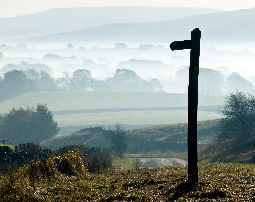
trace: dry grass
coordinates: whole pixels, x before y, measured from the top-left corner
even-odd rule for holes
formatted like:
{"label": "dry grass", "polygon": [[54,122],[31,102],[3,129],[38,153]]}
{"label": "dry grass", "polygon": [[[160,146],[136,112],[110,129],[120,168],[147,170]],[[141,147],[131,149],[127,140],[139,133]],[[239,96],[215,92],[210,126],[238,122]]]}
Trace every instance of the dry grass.
{"label": "dry grass", "polygon": [[28,172],[26,172],[22,169],[9,176],[2,177],[0,181],[0,195],[1,201],[5,202],[9,201],[16,202],[24,201],[28,202],[39,201],[45,201],[47,202],[58,201],[68,202],[75,201],[164,201],[255,201],[255,165],[214,164],[216,165],[204,165],[200,167],[200,183],[198,189],[192,192],[187,190],[185,184],[185,180],[186,172],[185,168],[167,168],[155,170],[147,170],[117,171],[101,175],[94,175],[90,174],[82,175],[68,176],[58,173],[48,178],[44,176],[40,178],[36,181],[32,182]]}

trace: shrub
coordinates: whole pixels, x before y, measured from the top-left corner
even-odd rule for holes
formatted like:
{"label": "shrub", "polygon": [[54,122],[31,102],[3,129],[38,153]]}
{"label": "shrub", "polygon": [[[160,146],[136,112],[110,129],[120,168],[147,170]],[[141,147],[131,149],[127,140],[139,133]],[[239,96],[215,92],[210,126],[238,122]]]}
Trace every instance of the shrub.
{"label": "shrub", "polygon": [[101,172],[108,169],[112,167],[112,157],[109,151],[105,149],[97,149],[93,148],[89,151],[88,156],[88,168],[90,172],[96,173]]}
{"label": "shrub", "polygon": [[57,171],[63,174],[70,175],[70,176],[79,175],[85,175],[87,172],[87,164],[84,157],[81,156],[80,151],[76,150],[77,151],[69,151],[66,153],[60,156],[54,158],[54,160],[56,167]]}
{"label": "shrub", "polygon": [[50,150],[41,148],[40,146],[32,143],[29,143],[25,144],[17,145],[14,150],[8,146],[0,146],[0,170],[1,174],[5,174],[14,169],[23,165],[31,163],[32,161],[47,160],[52,153]]}
{"label": "shrub", "polygon": [[66,146],[64,147],[59,149],[56,153],[59,155],[61,155],[67,152],[67,151],[78,150],[80,153],[82,158],[85,159],[88,167],[88,171],[93,173],[97,173],[108,169],[112,167],[112,156],[109,150],[105,149],[95,148],[87,148],[81,145],[69,145],[71,146]]}
{"label": "shrub", "polygon": [[35,182],[42,178],[47,178],[48,180],[53,179],[57,176],[57,175],[62,174],[69,176],[84,176],[88,173],[86,164],[80,155],[80,151],[70,151],[60,156],[57,156],[51,157],[47,160],[34,161],[30,163],[27,167],[20,168],[20,172],[18,173],[23,173],[23,175],[27,175],[34,186]]}
{"label": "shrub", "polygon": [[13,160],[15,157],[15,152],[8,146],[0,146],[0,173],[3,174],[7,173],[13,166],[14,161]]}

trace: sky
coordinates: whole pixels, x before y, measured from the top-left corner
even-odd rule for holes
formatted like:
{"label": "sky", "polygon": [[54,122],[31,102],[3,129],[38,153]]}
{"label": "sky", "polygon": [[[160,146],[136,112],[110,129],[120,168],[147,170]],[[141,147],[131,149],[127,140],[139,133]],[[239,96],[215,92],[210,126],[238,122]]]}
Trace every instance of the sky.
{"label": "sky", "polygon": [[158,6],[181,7],[197,7],[214,8],[218,8],[224,10],[231,10],[238,9],[255,7],[255,0],[0,0],[0,17],[7,17],[24,15],[34,13],[45,10],[53,8],[83,7],[94,6]]}

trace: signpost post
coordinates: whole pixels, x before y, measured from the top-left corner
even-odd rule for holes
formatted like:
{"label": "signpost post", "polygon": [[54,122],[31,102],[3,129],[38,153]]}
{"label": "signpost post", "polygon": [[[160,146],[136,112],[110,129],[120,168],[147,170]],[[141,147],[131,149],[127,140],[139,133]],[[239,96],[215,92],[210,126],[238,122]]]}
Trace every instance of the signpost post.
{"label": "signpost post", "polygon": [[191,32],[191,40],[177,41],[171,43],[170,47],[172,51],[177,50],[191,49],[190,56],[189,81],[188,92],[188,181],[192,187],[196,187],[198,184],[198,168],[197,161],[198,163],[197,142],[197,121],[198,99],[198,83],[199,67],[200,47],[201,31],[197,28]]}

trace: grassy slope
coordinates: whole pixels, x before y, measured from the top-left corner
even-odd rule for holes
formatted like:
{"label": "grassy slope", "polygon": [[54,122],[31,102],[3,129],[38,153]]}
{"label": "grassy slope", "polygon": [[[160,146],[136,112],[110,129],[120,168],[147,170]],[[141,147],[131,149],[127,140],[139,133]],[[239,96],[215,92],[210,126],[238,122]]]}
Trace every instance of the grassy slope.
{"label": "grassy slope", "polygon": [[[145,128],[141,129],[129,130],[128,133],[128,144],[129,152],[134,153],[153,153],[157,152],[160,153],[179,152],[183,152],[186,150],[187,126],[186,124],[176,124],[174,125],[162,125]],[[60,136],[56,138],[47,141],[44,144],[50,147],[58,147],[66,145],[75,144],[83,144],[90,147],[97,146],[106,147],[110,145],[109,139],[107,135],[107,130],[91,128],[87,128],[76,132],[71,135],[63,137]],[[199,144],[202,145],[207,144],[212,141],[215,136],[219,133],[219,123],[218,119],[213,121],[204,121],[199,123],[198,131],[199,135]]]}
{"label": "grassy slope", "polygon": [[59,201],[59,202],[103,201],[169,201],[254,201],[255,165],[236,165],[232,164],[222,165],[209,165],[200,167],[200,183],[197,191],[186,192],[184,181],[186,174],[186,168],[165,168],[158,170],[143,170],[116,172],[107,174],[95,175],[90,174],[82,177],[69,177],[62,175],[58,175],[50,179],[41,178],[33,184],[29,176],[16,174],[11,177],[1,177],[0,184],[0,193],[1,201],[5,202],[9,201],[16,202],[21,201],[28,202],[35,201],[39,202],[44,201],[44,202]]}
{"label": "grassy slope", "polygon": [[255,150],[254,146],[255,138],[247,138],[249,139],[244,139],[241,141],[236,142],[231,144],[231,147],[228,143],[228,145],[224,142],[215,141],[208,145],[206,149],[202,152],[201,159],[206,161],[213,162],[250,162],[254,163],[255,159]]}

